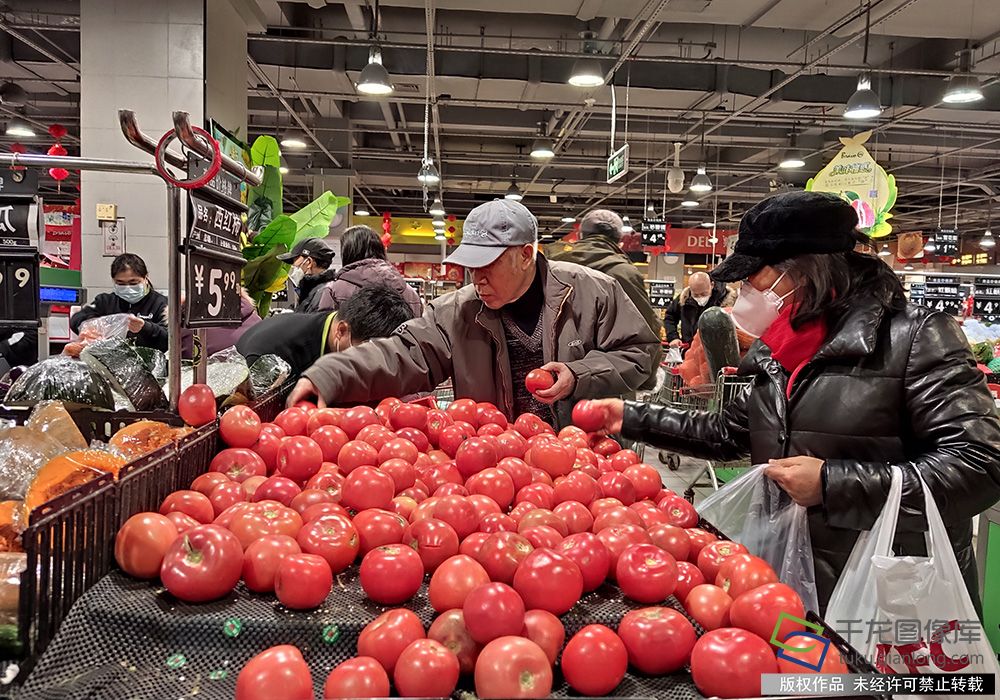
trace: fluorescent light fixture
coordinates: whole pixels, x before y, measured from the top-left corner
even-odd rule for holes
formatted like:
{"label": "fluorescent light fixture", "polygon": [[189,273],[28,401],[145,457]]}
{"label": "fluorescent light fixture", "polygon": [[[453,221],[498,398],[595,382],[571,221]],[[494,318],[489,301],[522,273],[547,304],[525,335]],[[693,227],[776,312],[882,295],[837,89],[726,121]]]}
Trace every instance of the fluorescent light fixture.
{"label": "fluorescent light fixture", "polygon": [[881,257],[888,257],[892,255],[891,251],[889,248],[888,244],[883,244],[882,248],[879,250],[878,255]]}
{"label": "fluorescent light fixture", "polygon": [[575,223],[576,219],[574,217],[570,216],[565,216],[561,218],[561,222],[564,223]]}
{"label": "fluorescent light fixture", "polygon": [[680,203],[682,207],[692,208],[700,206],[700,204],[697,200],[689,199],[690,200],[685,200]]}
{"label": "fluorescent light fixture", "polygon": [[510,186],[507,190],[504,196],[506,199],[519,202],[523,199],[523,195],[517,186],[515,182],[512,181]]}
{"label": "fluorescent light fixture", "polygon": [[693,178],[689,189],[693,192],[698,193],[707,193],[713,189],[712,183],[707,173],[706,165],[700,165],[698,168],[697,173]]}
{"label": "fluorescent light fixture", "polygon": [[440,181],[440,175],[433,162],[433,159],[429,157],[423,160],[422,165],[418,173],[417,178],[420,183],[426,186],[437,185]]}
{"label": "fluorescent light fixture", "polygon": [[590,88],[598,87],[604,85],[604,75],[601,66],[597,60],[593,58],[580,58],[575,61],[568,81],[570,85],[577,87]]}
{"label": "fluorescent light fixture", "polygon": [[544,139],[537,139],[533,144],[532,149],[529,156],[536,159],[549,159],[554,157],[555,153],[551,141]]}
{"label": "fluorescent light fixture", "polygon": [[993,248],[996,244],[996,242],[991,231],[992,230],[987,229],[984,233],[983,238],[981,239],[979,244],[981,248],[988,249]]}
{"label": "fluorescent light fixture", "polygon": [[29,123],[18,117],[13,117],[8,123],[5,131],[6,135],[24,138],[31,138],[35,136],[35,132]]}
{"label": "fluorescent light fixture", "polygon": [[786,151],[778,165],[779,169],[797,169],[805,166],[805,161],[794,154]]}
{"label": "fluorescent light fixture", "polygon": [[706,228],[714,228],[715,226],[715,222],[708,221],[700,223],[701,227]]}
{"label": "fluorescent light fixture", "polygon": [[357,207],[354,211],[354,216],[359,217],[366,217],[370,216],[370,212],[366,209],[362,207]]}
{"label": "fluorescent light fixture", "polygon": [[844,117],[848,119],[871,119],[879,116],[882,111],[878,95],[872,90],[870,78],[863,73],[858,79],[857,88],[845,106]]}
{"label": "fluorescent light fixture", "polygon": [[914,270],[914,266],[912,264],[908,263],[903,267],[904,271],[910,271]]}
{"label": "fluorescent light fixture", "polygon": [[380,50],[374,46],[370,50],[370,61],[360,73],[357,88],[359,92],[369,95],[382,96],[393,93],[394,89],[386,69],[383,65]]}
{"label": "fluorescent light fixture", "polygon": [[440,197],[435,197],[431,206],[427,212],[433,216],[444,216],[446,212],[444,208]]}
{"label": "fluorescent light fixture", "polygon": [[933,238],[927,241],[923,248],[924,252],[932,252],[936,251],[936,244]]}
{"label": "fluorescent light fixture", "polygon": [[280,142],[280,145],[286,148],[295,149],[302,149],[306,148],[307,144],[303,137],[300,133],[293,131],[287,131],[283,136]]}

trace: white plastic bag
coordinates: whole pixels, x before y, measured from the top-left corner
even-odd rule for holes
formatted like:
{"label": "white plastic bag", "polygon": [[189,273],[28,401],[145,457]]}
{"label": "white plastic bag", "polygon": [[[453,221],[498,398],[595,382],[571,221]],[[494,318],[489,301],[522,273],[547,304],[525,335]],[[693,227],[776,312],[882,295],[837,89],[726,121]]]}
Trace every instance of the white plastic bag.
{"label": "white plastic bag", "polygon": [[795,503],[784,490],[764,474],[765,465],[759,465],[724,486],[704,500],[697,508],[700,515],[727,536],[747,547],[750,552],[768,562],[778,575],[780,581],[790,586],[799,594],[807,610],[818,611],[816,582],[806,508]]}
{"label": "white plastic bag", "polygon": [[893,467],[893,476],[889,494],[882,512],[870,531],[861,533],[831,597],[826,617],[827,622],[860,651],[880,672],[911,674],[935,673],[1000,674],[1000,667],[973,605],[937,505],[926,484],[918,474],[924,495],[924,511],[928,526],[926,537],[927,557],[895,556],[892,550],[901,498],[903,477],[900,467]]}

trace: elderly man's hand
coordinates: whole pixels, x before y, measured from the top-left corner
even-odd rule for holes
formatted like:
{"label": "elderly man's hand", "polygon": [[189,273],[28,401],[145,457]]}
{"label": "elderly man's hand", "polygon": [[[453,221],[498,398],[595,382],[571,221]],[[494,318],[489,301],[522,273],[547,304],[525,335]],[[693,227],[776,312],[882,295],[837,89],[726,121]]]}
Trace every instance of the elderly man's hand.
{"label": "elderly man's hand", "polygon": [[558,401],[566,398],[572,395],[576,382],[576,377],[566,364],[557,362],[551,362],[542,366],[540,369],[551,372],[556,376],[555,383],[549,389],[541,390],[535,393],[536,398],[543,403],[548,404],[552,404]]}
{"label": "elderly man's hand", "polygon": [[784,459],[770,460],[769,465],[765,470],[765,475],[777,483],[797,504],[807,507],[822,504],[822,468],[825,461],[816,458],[803,456],[797,456]]}
{"label": "elderly man's hand", "polygon": [[317,408],[325,408],[326,404],[322,397],[313,383],[308,378],[301,378],[295,385],[289,394],[286,403],[286,407],[291,407],[300,401],[313,399],[315,396]]}

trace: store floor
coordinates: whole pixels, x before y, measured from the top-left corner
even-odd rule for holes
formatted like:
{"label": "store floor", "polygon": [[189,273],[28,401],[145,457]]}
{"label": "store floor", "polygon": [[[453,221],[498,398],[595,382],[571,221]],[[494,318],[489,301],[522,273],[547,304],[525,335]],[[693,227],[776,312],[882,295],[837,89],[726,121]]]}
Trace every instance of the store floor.
{"label": "store floor", "polygon": [[647,446],[644,455],[644,461],[657,469],[660,473],[665,487],[683,495],[693,480],[699,478],[698,485],[694,488],[696,504],[714,491],[712,487],[707,474],[701,474],[706,466],[706,461],[685,457],[680,457],[680,464],[677,470],[671,470],[658,457],[658,450]]}

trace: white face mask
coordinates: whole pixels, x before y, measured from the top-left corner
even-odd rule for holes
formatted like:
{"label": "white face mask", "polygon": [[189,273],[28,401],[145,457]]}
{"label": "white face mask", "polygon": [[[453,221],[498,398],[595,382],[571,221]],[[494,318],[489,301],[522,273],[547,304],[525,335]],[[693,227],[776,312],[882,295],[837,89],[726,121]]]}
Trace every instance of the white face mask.
{"label": "white face mask", "polygon": [[783,304],[783,300],[793,293],[795,289],[780,297],[774,290],[784,277],[783,272],[770,288],[762,292],[758,290],[748,282],[744,282],[736,302],[732,310],[732,317],[735,324],[743,331],[755,337],[761,337],[773,322],[779,317]]}
{"label": "white face mask", "polygon": [[694,301],[700,306],[705,306],[709,301],[711,297],[709,296],[693,296]]}
{"label": "white face mask", "polygon": [[292,283],[294,287],[298,288],[305,274],[304,270],[300,267],[296,266],[292,266],[288,274],[288,277]]}

